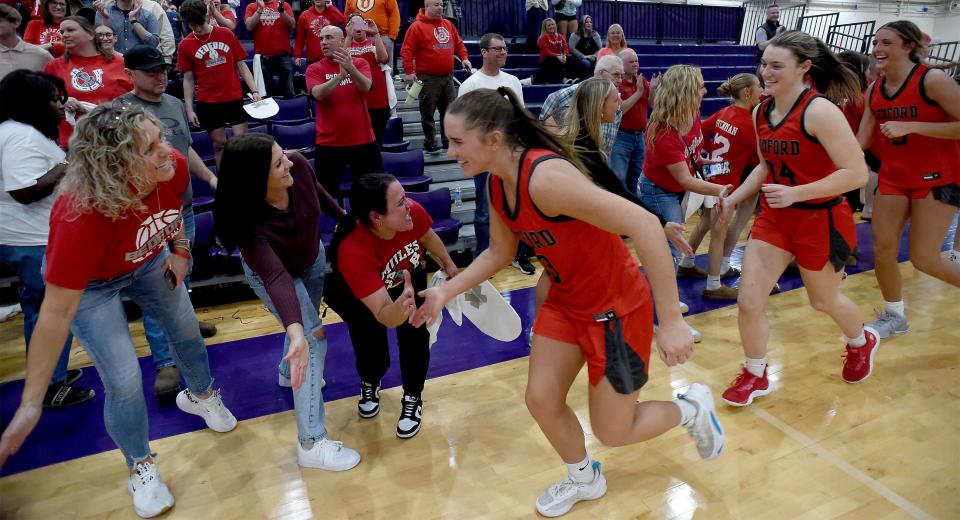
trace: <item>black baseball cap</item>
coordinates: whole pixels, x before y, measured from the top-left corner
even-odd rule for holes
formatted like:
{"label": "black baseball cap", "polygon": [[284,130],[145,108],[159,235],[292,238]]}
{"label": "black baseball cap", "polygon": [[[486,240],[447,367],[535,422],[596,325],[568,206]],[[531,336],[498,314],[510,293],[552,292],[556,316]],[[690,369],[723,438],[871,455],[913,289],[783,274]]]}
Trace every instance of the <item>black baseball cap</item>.
{"label": "black baseball cap", "polygon": [[160,51],[156,47],[142,44],[129,48],[123,56],[126,69],[146,71],[153,70],[159,67],[168,65]]}

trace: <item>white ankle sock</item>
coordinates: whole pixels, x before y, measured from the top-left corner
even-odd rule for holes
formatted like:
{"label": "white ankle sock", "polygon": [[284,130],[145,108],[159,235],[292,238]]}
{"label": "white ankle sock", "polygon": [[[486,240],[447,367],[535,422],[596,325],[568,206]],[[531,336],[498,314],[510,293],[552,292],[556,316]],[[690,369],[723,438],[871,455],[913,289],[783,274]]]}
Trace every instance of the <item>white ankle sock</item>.
{"label": "white ankle sock", "polygon": [[862,347],[866,344],[866,340],[865,335],[862,328],[859,336],[854,338],[845,337],[846,342],[850,347],[854,348],[858,348]]}
{"label": "white ankle sock", "polygon": [[681,414],[680,426],[685,426],[692,421],[693,421],[696,416],[697,412],[696,406],[692,403],[684,399],[674,399],[672,402],[677,405]]}
{"label": "white ankle sock", "polygon": [[726,256],[722,259],[721,269],[720,267],[720,273],[723,274],[727,272],[729,270],[730,266],[730,258],[732,257]]}
{"label": "white ankle sock", "polygon": [[687,268],[695,266],[695,257],[691,256],[683,255],[679,263],[680,267],[687,267]]}
{"label": "white ankle sock", "polygon": [[721,286],[720,275],[716,276],[708,275],[707,277],[706,290],[718,290]]}
{"label": "white ankle sock", "polygon": [[905,316],[905,305],[903,300],[893,302],[885,302],[885,308],[886,312],[896,314],[900,316]]}
{"label": "white ankle sock", "polygon": [[744,365],[748,372],[757,377],[762,377],[764,373],[767,364],[766,363],[765,358],[752,358],[746,357]]}
{"label": "white ankle sock", "polygon": [[566,464],[570,477],[576,481],[585,483],[593,481],[594,475],[590,458],[588,453],[586,458],[578,463],[570,464]]}

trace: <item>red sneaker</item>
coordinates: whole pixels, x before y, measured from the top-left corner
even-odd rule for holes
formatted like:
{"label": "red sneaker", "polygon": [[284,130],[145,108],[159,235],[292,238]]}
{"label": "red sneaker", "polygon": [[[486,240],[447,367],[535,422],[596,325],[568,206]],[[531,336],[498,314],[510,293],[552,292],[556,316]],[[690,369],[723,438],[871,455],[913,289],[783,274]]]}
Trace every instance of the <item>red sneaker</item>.
{"label": "red sneaker", "polygon": [[865,327],[864,332],[867,342],[864,346],[857,348],[846,346],[847,354],[844,361],[842,372],[842,378],[849,383],[857,383],[862,381],[869,377],[872,372],[874,363],[874,357],[880,343],[880,339],[878,333],[870,327]]}
{"label": "red sneaker", "polygon": [[754,375],[745,368],[742,371],[722,394],[722,398],[728,405],[740,407],[746,406],[752,403],[755,398],[768,394],[772,391],[769,386],[766,367],[761,378]]}

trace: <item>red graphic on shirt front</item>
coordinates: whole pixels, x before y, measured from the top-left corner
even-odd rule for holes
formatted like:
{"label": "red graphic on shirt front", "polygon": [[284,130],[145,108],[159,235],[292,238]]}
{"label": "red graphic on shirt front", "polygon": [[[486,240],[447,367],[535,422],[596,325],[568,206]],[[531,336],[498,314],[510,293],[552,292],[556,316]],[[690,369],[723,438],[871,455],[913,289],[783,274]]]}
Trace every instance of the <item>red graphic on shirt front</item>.
{"label": "red graphic on shirt front", "polygon": [[89,74],[81,68],[76,68],[71,70],[71,83],[74,89],[84,92],[91,92],[103,87],[103,69],[98,68],[93,70],[93,75]]}
{"label": "red graphic on shirt front", "polygon": [[375,5],[375,0],[357,0],[356,6],[358,10],[365,13],[371,10]]}
{"label": "red graphic on shirt front", "polygon": [[397,251],[389,260],[381,273],[381,278],[388,290],[403,284],[403,271],[406,269],[397,269],[395,268],[409,258],[409,265],[413,268],[421,267],[422,253],[421,246],[418,240],[414,240]]}
{"label": "red graphic on shirt front", "polygon": [[444,26],[439,26],[434,29],[434,35],[438,43],[445,44],[449,42],[451,37],[450,33]]}
{"label": "red graphic on shirt front", "polygon": [[161,210],[149,216],[141,223],[136,235],[136,249],[125,253],[124,259],[133,263],[138,263],[151,256],[153,252],[164,246],[167,242],[179,233],[182,224],[181,211],[177,209]]}

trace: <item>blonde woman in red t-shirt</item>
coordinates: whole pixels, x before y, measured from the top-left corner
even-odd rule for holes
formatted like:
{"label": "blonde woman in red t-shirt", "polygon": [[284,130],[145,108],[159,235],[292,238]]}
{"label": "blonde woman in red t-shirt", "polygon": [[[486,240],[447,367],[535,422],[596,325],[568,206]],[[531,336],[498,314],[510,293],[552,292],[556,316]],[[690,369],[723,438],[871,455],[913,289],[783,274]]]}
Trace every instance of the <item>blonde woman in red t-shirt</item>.
{"label": "blonde woman in red t-shirt", "polygon": [[540,36],[537,42],[539,50],[539,70],[535,73],[534,84],[568,83],[567,78],[574,77],[573,69],[577,64],[568,61],[570,51],[566,40],[562,34],[558,33],[556,20],[547,17],[542,23]]}
{"label": "blonde woman in red t-shirt", "polygon": [[147,519],[173,508],[174,498],[158,472],[156,454],[150,449],[147,411],[138,359],[123,309],[122,298],[130,298],[161,325],[174,351],[187,388],[177,395],[176,404],[183,412],[202,417],[209,428],[221,433],[233,430],[238,421],[222,402],[219,390],[214,388],[207,352],[183,279],[187,274],[191,245],[185,236],[181,212],[182,196],[190,181],[185,158],[163,141],[163,123],[146,110],[118,103],[97,107],[78,123],[68,166],[51,213],[44,278],[47,283],[39,317],[29,346],[26,377],[21,404],[0,440],[0,465],[20,448],[40,418],[46,388],[69,331],[84,345],[104,385],[104,423],[107,431],[120,450],[130,471],[127,485],[136,514]]}

